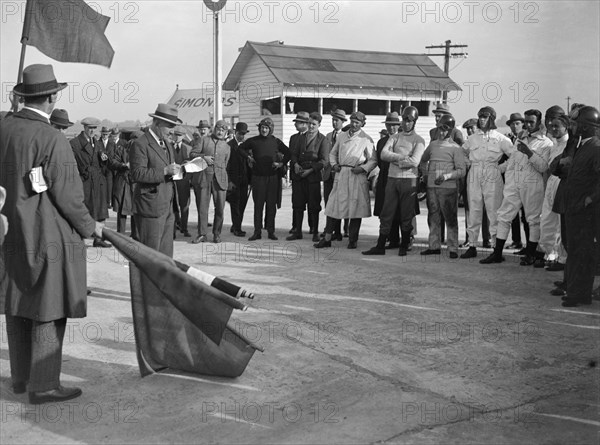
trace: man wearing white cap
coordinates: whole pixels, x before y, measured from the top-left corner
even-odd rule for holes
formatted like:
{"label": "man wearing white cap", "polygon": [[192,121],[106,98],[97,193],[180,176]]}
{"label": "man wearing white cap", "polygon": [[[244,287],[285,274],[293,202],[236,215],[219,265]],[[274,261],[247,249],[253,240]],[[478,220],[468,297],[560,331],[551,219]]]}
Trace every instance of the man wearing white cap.
{"label": "man wearing white cap", "polygon": [[[81,122],[84,127],[83,131],[76,137],[70,140],[70,142],[78,167],[80,177],[83,183],[84,193],[84,202],[93,218],[97,221],[102,222],[108,217],[108,192],[107,185],[108,163],[109,158],[103,149],[101,143],[95,139],[97,128],[101,123],[99,119],[92,117],[86,117]],[[111,247],[111,244],[96,238],[93,243],[94,247]]]}
{"label": "man wearing white cap", "polygon": [[20,394],[29,391],[29,403],[36,404],[66,401],[82,395],[81,389],[63,387],[60,382],[63,341],[68,318],[82,318],[86,316],[86,259],[84,238],[102,235],[103,224],[96,222],[84,204],[83,186],[77,171],[65,167],[75,165],[73,152],[64,134],[51,127],[49,118],[58,98],[58,93],[68,85],[57,82],[51,65],[35,65],[27,66],[23,72],[23,82],[14,87],[14,92],[24,98],[25,108],[0,122],[0,185],[7,190],[6,206],[2,209],[10,225],[3,247],[6,270],[0,285],[7,303],[0,308],[0,312],[6,314],[8,344],[13,393]]}
{"label": "man wearing white cap", "polygon": [[169,140],[169,134],[176,125],[182,122],[177,118],[178,112],[176,107],[166,104],[159,104],[154,114],[148,114],[153,118],[151,126],[138,138],[134,142],[130,150],[130,177],[134,184],[133,201],[133,211],[138,240],[144,244],[169,256],[173,256],[173,248],[174,212],[173,201],[176,197],[176,192],[172,177],[179,173],[181,166],[174,162],[175,158],[172,146]]}

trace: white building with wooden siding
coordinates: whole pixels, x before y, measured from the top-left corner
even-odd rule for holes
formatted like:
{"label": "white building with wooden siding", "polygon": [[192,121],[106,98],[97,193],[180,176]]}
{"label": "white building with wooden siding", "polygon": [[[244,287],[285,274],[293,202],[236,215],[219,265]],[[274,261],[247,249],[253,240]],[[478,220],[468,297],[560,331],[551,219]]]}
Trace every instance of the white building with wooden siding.
{"label": "white building with wooden siding", "polygon": [[273,43],[246,42],[223,84],[224,91],[237,91],[239,99],[239,120],[247,123],[251,132],[250,136],[257,134],[257,124],[263,117],[270,116],[275,124],[275,135],[287,143],[291,135],[296,132],[292,121],[298,111],[318,111],[324,116],[321,128],[322,133],[331,132],[331,122],[327,115],[334,109],[343,109],[348,115],[354,111],[361,111],[368,117],[364,129],[374,140],[378,139],[387,112],[396,111],[400,113],[405,106],[412,105],[419,109],[420,118],[417,124],[417,132],[429,141],[429,129],[436,125],[431,112],[442,97],[442,91],[457,91],[461,88],[447,76],[427,55],[348,50],[295,46]]}

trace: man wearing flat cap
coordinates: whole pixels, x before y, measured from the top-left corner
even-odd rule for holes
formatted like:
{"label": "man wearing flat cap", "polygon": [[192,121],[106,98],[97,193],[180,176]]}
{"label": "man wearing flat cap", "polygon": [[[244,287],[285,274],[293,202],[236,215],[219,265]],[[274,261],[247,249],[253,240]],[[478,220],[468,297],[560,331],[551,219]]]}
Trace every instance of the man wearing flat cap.
{"label": "man wearing flat cap", "polygon": [[327,223],[324,237],[313,247],[318,248],[330,247],[336,219],[349,218],[349,249],[356,249],[362,218],[371,216],[370,196],[367,176],[375,167],[377,163],[373,139],[362,130],[367,117],[361,112],[353,112],[350,118],[350,129],[339,136],[330,153],[329,161],[332,165],[332,171],[336,173],[336,179],[325,210],[327,218]]}
{"label": "man wearing flat cap", "polygon": [[[526,240],[529,241],[529,227],[523,209],[521,209],[520,216],[518,215],[514,218],[511,224],[511,231],[512,243],[507,247],[510,249],[518,249],[517,254],[524,255],[525,251],[521,238],[521,223],[523,224]],[[521,113],[511,113],[509,118],[506,123],[512,131],[506,135],[511,141],[513,145],[523,130],[525,120]],[[500,165],[504,164],[508,159],[507,155],[503,155],[499,162]],[[505,176],[503,171],[502,177],[504,181]],[[505,169],[506,165],[501,168]],[[485,221],[482,226],[482,228],[485,224]]]}
{"label": "man wearing flat cap", "polygon": [[[387,135],[383,137],[377,142],[376,151],[379,172],[375,189],[374,215],[380,217],[385,199],[385,190],[388,178],[389,169],[390,163],[381,159],[381,153],[389,138],[398,133],[401,125],[401,120],[398,112],[391,112],[386,115],[384,123],[386,127]],[[399,248],[400,242],[400,213],[396,212],[388,237],[389,243],[386,247],[387,249]]]}
{"label": "man wearing flat cap", "polygon": [[181,166],[176,163],[172,145],[169,141],[169,135],[175,126],[181,123],[177,116],[178,112],[176,107],[166,104],[159,104],[155,112],[148,115],[153,118],[152,123],[146,130],[143,135],[135,140],[130,150],[130,176],[134,185],[133,198],[133,212],[138,241],[171,257],[173,257],[174,203],[176,192],[173,177],[179,174]]}
{"label": "man wearing flat cap", "polygon": [[73,152],[64,134],[51,127],[49,119],[60,92],[67,84],[57,82],[51,65],[35,65],[27,66],[23,72],[23,82],[14,87],[14,92],[24,98],[24,108],[0,122],[0,186],[6,188],[7,198],[3,213],[8,217],[9,229],[3,247],[3,260],[7,271],[1,278],[0,288],[5,289],[0,296],[7,298],[0,310],[6,316],[12,387],[14,394],[29,392],[29,403],[36,404],[66,401],[82,395],[81,389],[63,387],[60,382],[63,341],[68,318],[82,318],[86,316],[86,250],[83,238],[101,237],[103,225],[95,220],[84,203],[84,190],[79,174],[71,167],[76,164]]}
{"label": "man wearing flat cap", "polygon": [[[77,164],[78,169],[84,188],[84,202],[90,213],[96,221],[103,222],[108,216],[108,201],[107,176],[109,172],[108,164],[109,158],[101,143],[95,139],[97,129],[101,124],[99,119],[92,117],[86,117],[81,122],[83,125],[83,131],[76,137],[70,140],[71,145]],[[99,239],[94,239],[94,247],[112,247],[109,243]]]}
{"label": "man wearing flat cap", "polygon": [[303,239],[302,226],[305,207],[308,209],[308,216],[309,226],[312,231],[312,242],[319,242],[319,234],[318,230],[321,195],[321,170],[328,164],[330,148],[329,142],[324,135],[318,131],[322,120],[321,113],[313,112],[302,117],[299,112],[296,120],[307,118],[308,131],[302,134],[294,135],[296,139],[290,141],[291,162],[293,166],[290,174],[292,181],[292,202],[296,231],[285,239],[290,240]]}
{"label": "man wearing flat cap", "polygon": [[246,236],[246,232],[242,230],[242,223],[244,214],[248,199],[248,189],[250,178],[247,160],[248,156],[244,143],[245,137],[248,132],[248,125],[244,122],[238,122],[236,125],[234,138],[228,142],[230,149],[230,156],[227,168],[227,172],[230,184],[227,195],[227,199],[230,205],[232,224],[231,231],[235,236],[240,237]]}
{"label": "man wearing flat cap", "polygon": [[208,229],[208,214],[211,197],[214,205],[214,217],[212,230],[214,243],[220,243],[223,223],[226,194],[229,184],[227,169],[230,156],[230,147],[225,141],[229,124],[223,120],[218,120],[211,135],[202,137],[198,144],[194,146],[190,154],[190,158],[202,157],[209,167],[195,175],[191,182],[200,193],[200,219],[198,225],[198,236],[191,242],[195,244],[208,241],[207,235]]}

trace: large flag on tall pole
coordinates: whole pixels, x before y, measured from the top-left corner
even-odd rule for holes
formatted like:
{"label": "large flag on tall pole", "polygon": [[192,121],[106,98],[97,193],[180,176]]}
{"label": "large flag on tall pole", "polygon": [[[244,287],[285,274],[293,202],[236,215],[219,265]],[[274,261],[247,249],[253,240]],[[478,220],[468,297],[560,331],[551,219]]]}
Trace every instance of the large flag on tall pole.
{"label": "large flag on tall pole", "polygon": [[107,38],[104,34],[110,19],[94,10],[82,0],[27,0],[21,44],[33,46],[50,58],[63,62],[88,63],[110,67],[114,56],[114,51]]}

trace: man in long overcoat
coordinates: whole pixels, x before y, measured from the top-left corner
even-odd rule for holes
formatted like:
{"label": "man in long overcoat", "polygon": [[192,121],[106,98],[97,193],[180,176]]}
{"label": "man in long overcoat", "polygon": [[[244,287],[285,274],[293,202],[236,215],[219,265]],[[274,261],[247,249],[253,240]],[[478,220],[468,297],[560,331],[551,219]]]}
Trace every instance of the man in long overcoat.
{"label": "man in long overcoat", "polygon": [[102,235],[103,224],[96,222],[84,204],[83,188],[71,147],[63,134],[50,126],[49,116],[56,103],[58,91],[65,88],[67,84],[57,82],[51,65],[31,65],[23,70],[23,82],[15,86],[14,91],[25,99],[25,108],[3,120],[0,126],[0,184],[7,189],[7,200],[4,210],[9,222],[9,229],[3,248],[4,262],[7,268],[1,287],[6,289],[6,305],[2,308],[6,314],[8,341],[13,391],[17,394],[29,391],[29,401],[34,404],[63,401],[78,397],[83,392],[78,388],[64,388],[60,383],[63,341],[67,319],[86,317],[86,256],[83,238]]}
{"label": "man in long overcoat", "polygon": [[[104,151],[100,142],[95,140],[95,135],[100,122],[97,118],[87,117],[81,121],[84,127],[83,131],[76,137],[70,140],[70,142],[77,164],[84,191],[84,202],[90,213],[96,221],[103,222],[108,216],[107,176],[108,170],[108,156]],[[110,244],[100,239],[94,239],[94,247],[110,247]]]}
{"label": "man in long overcoat", "polygon": [[332,171],[336,173],[333,188],[326,206],[325,213],[328,218],[324,237],[313,247],[317,248],[330,247],[336,219],[349,218],[349,249],[356,249],[362,218],[371,216],[369,186],[367,176],[377,165],[374,142],[362,129],[367,117],[361,112],[353,112],[350,118],[351,125],[350,129],[339,136],[330,153],[329,161],[332,166]]}
{"label": "man in long overcoat", "polygon": [[169,139],[169,134],[176,125],[182,123],[177,117],[177,108],[167,104],[159,104],[154,114],[149,114],[153,119],[151,126],[138,138],[134,141],[130,151],[130,177],[134,184],[133,197],[133,205],[134,221],[136,228],[136,239],[145,245],[171,257],[173,256],[174,204],[173,201],[176,197],[176,190],[172,180],[180,171],[180,165],[175,163],[173,149]]}

